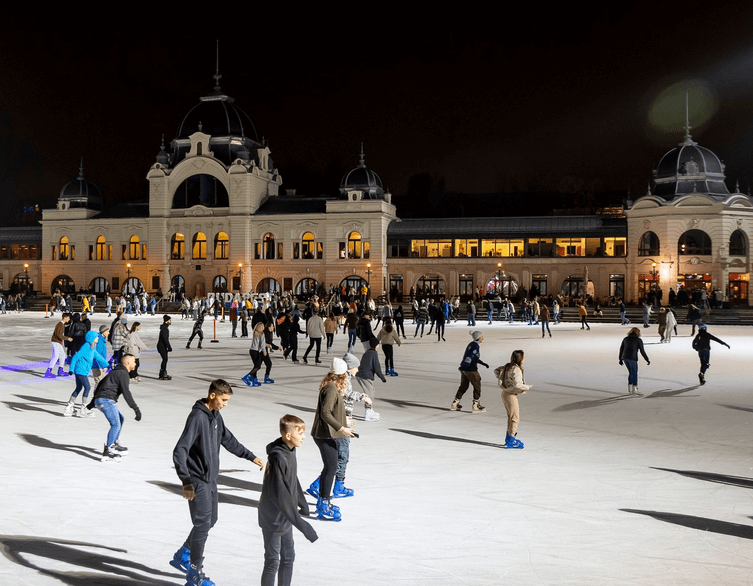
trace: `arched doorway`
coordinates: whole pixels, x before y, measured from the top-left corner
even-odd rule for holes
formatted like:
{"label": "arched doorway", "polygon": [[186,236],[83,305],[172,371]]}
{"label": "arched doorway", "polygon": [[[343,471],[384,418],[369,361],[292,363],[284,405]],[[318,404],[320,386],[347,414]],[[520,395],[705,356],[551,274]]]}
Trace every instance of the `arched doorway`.
{"label": "arched doorway", "polygon": [[65,275],[57,275],[52,281],[50,291],[52,295],[57,291],[66,294],[71,293],[75,293],[75,283],[69,276]]}
{"label": "arched doorway", "polygon": [[513,278],[504,274],[500,275],[499,277],[495,274],[487,283],[485,293],[488,296],[496,296],[498,295],[503,298],[515,298],[517,295],[519,287],[517,281]]}
{"label": "arched doorway", "polygon": [[143,284],[141,280],[135,277],[130,277],[124,283],[122,291],[124,295],[138,294],[140,291],[144,290]]}
{"label": "arched doorway", "polygon": [[101,277],[97,277],[92,280],[89,285],[89,291],[90,291],[96,294],[103,294],[110,292],[110,284],[105,278]]}
{"label": "arched doorway", "polygon": [[278,295],[282,293],[281,284],[276,279],[272,278],[265,278],[258,283],[256,289],[256,293],[274,293]]}
{"label": "arched doorway", "polygon": [[416,296],[420,298],[432,297],[437,298],[445,295],[446,287],[445,281],[440,276],[430,275],[422,275],[418,280],[416,285],[415,292]]}
{"label": "arched doorway", "polygon": [[309,278],[304,278],[299,281],[296,286],[294,292],[296,297],[302,300],[306,300],[313,295],[316,294],[319,286],[319,284],[316,280]]}
{"label": "arched doorway", "polygon": [[221,275],[216,275],[213,280],[212,291],[215,293],[222,293],[227,292],[227,279]]}

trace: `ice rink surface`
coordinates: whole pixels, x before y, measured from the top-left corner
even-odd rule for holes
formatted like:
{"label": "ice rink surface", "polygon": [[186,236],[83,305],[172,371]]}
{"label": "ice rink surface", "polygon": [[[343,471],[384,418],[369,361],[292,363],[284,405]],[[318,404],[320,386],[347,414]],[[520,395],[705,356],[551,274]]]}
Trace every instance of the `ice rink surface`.
{"label": "ice rink surface", "polygon": [[[655,325],[642,332],[651,364],[639,363],[639,387],[644,397],[627,396],[627,370],[616,361],[627,327],[594,324],[590,332],[573,323],[553,326],[553,337],[542,338],[539,326],[478,323],[485,337],[480,353],[491,369],[481,368],[484,414],[472,414],[470,390],[459,413],[448,409],[459,381],[458,368],[471,329],[463,322],[448,324],[444,343],[429,335],[416,339],[407,319],[407,339],[394,353],[398,376],[375,382],[379,422],[357,422],[360,439],[352,440],[347,482],[356,496],[338,501],[344,519],[339,523],[311,520],[320,537],[313,545],[297,532],[294,583],[305,586],[340,584],[448,586],[517,585],[753,585],[752,328],[710,326],[709,331],[730,344],[731,350],[713,343],[706,386],[698,386],[698,357],[691,347],[690,326],[682,325],[671,344],[660,344]],[[57,319],[31,313],[0,315],[0,409],[2,517],[0,583],[14,586],[184,584],[182,576],[167,564],[190,530],[190,519],[172,463],[172,450],[194,401],[204,396],[212,378],[226,378],[236,391],[222,417],[239,440],[266,461],[265,446],[276,438],[279,416],[292,412],[312,424],[318,385],[332,357],[324,357],[325,365],[294,365],[273,353],[273,384],[249,389],[239,379],[250,369],[249,340],[230,338],[230,324],[217,323],[219,344],[206,341],[202,350],[184,348],[192,323],[173,318],[169,370],[173,381],[157,381],[159,355],[153,350],[142,354],[141,383],[130,387],[144,416],[139,424],[123,399],[118,405],[127,419],[120,439],[131,451],[119,464],[99,462],[108,427],[101,412],[93,419],[63,418],[63,407],[75,385],[73,379],[41,379],[50,356],[50,337]],[[259,584],[264,548],[256,510],[263,474],[249,462],[223,451],[219,519],[207,541],[205,571],[218,586]],[[514,349],[526,351],[525,380],[534,387],[520,398],[522,450],[504,450],[506,415],[492,370],[508,361]],[[321,471],[320,454],[309,436],[298,453],[300,483],[306,487]],[[154,348],[161,318],[141,317],[143,341]],[[335,355],[342,356],[348,337],[335,337]],[[92,320],[95,327],[112,321],[99,313]]]}

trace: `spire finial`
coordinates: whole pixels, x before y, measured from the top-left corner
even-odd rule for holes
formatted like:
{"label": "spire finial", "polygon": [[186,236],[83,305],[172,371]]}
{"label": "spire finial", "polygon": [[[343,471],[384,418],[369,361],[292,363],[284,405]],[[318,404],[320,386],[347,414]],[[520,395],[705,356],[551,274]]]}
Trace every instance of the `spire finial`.
{"label": "spire finial", "polygon": [[219,81],[222,77],[219,72],[219,41],[217,38],[216,45],[216,72],[213,77],[215,80],[215,85],[214,90],[220,90]]}
{"label": "spire finial", "polygon": [[81,157],[80,160],[79,174],[79,178],[82,179],[84,178],[83,169],[83,157]]}
{"label": "spire finial", "polygon": [[365,168],[365,158],[363,146],[363,142],[361,142],[360,156],[359,161],[359,167],[361,167]]}

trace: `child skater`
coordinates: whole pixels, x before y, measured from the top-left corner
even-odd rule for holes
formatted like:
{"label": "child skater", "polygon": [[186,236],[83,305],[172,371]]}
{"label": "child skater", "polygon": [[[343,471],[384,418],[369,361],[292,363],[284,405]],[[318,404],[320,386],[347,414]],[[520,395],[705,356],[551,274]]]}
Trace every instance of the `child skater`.
{"label": "child skater", "polygon": [[514,350],[511,355],[510,362],[503,367],[499,367],[494,371],[499,381],[499,385],[502,389],[502,399],[508,415],[508,421],[505,447],[509,449],[524,449],[524,444],[515,438],[519,421],[519,408],[517,395],[524,393],[532,386],[525,384],[523,366],[525,358],[523,350]]}
{"label": "child skater", "polygon": [[281,436],[267,446],[268,460],[264,476],[258,510],[258,521],[262,530],[265,550],[263,570],[261,580],[261,586],[274,586],[276,576],[278,586],[290,586],[295,555],[292,529],[294,525],[312,543],[318,539],[317,533],[301,516],[309,516],[309,508],[297,476],[296,448],[301,447],[304,438],[305,422],[296,416],[288,414],[281,418],[279,424]]}

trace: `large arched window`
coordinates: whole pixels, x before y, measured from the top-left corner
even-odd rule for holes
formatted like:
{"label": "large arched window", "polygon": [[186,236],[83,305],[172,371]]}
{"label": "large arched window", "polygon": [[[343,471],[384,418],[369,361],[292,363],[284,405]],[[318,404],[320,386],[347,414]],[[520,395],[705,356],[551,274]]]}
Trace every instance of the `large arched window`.
{"label": "large arched window", "polygon": [[644,233],[639,243],[638,256],[654,256],[659,255],[660,249],[660,242],[658,237],[653,231],[649,231]]}
{"label": "large arched window", "polygon": [[302,299],[307,299],[311,296],[317,293],[318,288],[319,284],[316,280],[309,278],[305,278],[298,282],[295,288],[295,294],[297,298]]}
{"label": "large arched window", "polygon": [[256,291],[258,293],[272,293],[281,294],[281,286],[280,282],[273,278],[265,278],[260,281],[257,286]]}
{"label": "large arched window", "polygon": [[361,238],[361,234],[357,232],[351,232],[348,237],[347,258],[352,259],[360,259],[362,255]]}
{"label": "large arched window", "polygon": [[55,293],[57,290],[61,293],[75,293],[75,283],[69,276],[65,275],[58,275],[52,280],[51,285],[51,293]]}
{"label": "large arched window", "polygon": [[221,275],[216,275],[213,280],[213,292],[218,293],[227,292],[227,278]]}
{"label": "large arched window", "polygon": [[301,242],[302,248],[302,259],[315,259],[315,239],[314,234],[310,232],[307,232],[303,234]]}
{"label": "large arched window", "polygon": [[171,244],[171,260],[183,260],[185,257],[185,238],[184,234],[180,233],[176,233],[172,235]]}
{"label": "large arched window", "polygon": [[64,236],[60,238],[59,247],[59,255],[58,260],[68,260],[70,253],[70,246],[68,237]]}
{"label": "large arched window", "polygon": [[89,286],[89,290],[93,292],[98,294],[102,294],[106,293],[110,291],[110,287],[109,283],[105,278],[101,277],[96,277],[90,282]]}
{"label": "large arched window", "polygon": [[268,260],[275,259],[275,238],[274,234],[270,233],[266,233],[263,237],[262,254],[262,259]]}
{"label": "large arched window", "polygon": [[106,241],[105,237],[101,234],[96,241],[96,260],[107,260]]}
{"label": "large arched window", "polygon": [[133,235],[129,241],[129,257],[131,260],[135,260],[139,259],[139,246],[140,240],[137,235]]}
{"label": "large arched window", "polygon": [[747,252],[746,239],[744,233],[738,229],[733,232],[730,238],[729,249],[729,254],[733,256],[746,256]]}
{"label": "large arched window", "polygon": [[689,230],[682,235],[678,241],[678,254],[683,255],[710,255],[712,246],[710,237],[704,232],[700,230]]}
{"label": "large arched window", "polygon": [[214,246],[214,259],[223,259],[225,260],[229,258],[229,238],[226,232],[218,232],[215,237]]}
{"label": "large arched window", "polygon": [[206,247],[207,243],[206,236],[203,232],[199,232],[194,235],[192,243],[192,259],[206,259]]}
{"label": "large arched window", "polygon": [[229,200],[228,193],[223,183],[211,175],[203,174],[199,174],[187,178],[174,192],[172,209],[183,209],[192,207],[196,205],[202,205],[206,207],[229,207]]}

